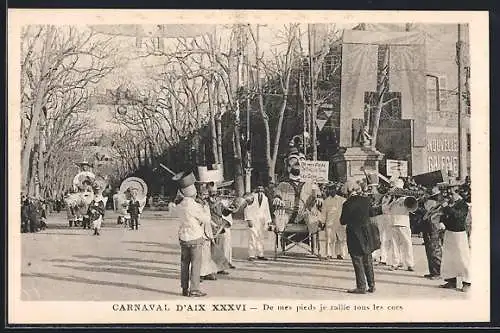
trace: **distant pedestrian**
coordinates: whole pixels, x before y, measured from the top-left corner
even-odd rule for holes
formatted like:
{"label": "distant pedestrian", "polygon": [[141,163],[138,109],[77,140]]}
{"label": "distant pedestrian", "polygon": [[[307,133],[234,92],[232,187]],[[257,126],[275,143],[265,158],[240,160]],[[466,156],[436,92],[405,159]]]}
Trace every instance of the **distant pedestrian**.
{"label": "distant pedestrian", "polygon": [[88,208],[87,213],[89,224],[91,224],[94,231],[94,235],[100,235],[100,232],[104,215],[105,207],[104,203],[104,199],[101,194],[99,185],[96,184],[93,188],[94,193],[94,197],[90,204]]}
{"label": "distant pedestrian", "polygon": [[138,224],[140,213],[140,204],[138,200],[136,198],[136,193],[132,189],[131,194],[131,199],[129,202],[127,211],[130,215],[130,226],[131,230],[138,230]]}

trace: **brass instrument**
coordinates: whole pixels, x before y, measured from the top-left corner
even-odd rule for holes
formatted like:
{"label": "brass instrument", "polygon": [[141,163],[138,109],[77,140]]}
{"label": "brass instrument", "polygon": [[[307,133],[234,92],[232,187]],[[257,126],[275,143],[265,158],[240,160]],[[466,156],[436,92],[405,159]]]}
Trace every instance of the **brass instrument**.
{"label": "brass instrument", "polygon": [[403,189],[396,188],[391,190],[389,193],[385,195],[382,201],[382,205],[394,205],[392,204],[403,206],[411,213],[415,212],[418,208],[418,203],[417,196],[414,195],[416,191],[412,191]]}
{"label": "brass instrument", "polygon": [[227,209],[231,211],[231,213],[235,213],[248,206],[252,204],[254,200],[254,197],[252,193],[248,193],[240,197],[233,197],[231,202],[227,207]]}

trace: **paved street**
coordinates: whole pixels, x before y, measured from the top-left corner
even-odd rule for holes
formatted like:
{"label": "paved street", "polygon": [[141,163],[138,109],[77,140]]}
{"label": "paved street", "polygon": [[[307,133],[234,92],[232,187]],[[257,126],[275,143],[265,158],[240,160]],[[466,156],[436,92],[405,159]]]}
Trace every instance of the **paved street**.
{"label": "paved street", "polygon": [[[63,213],[50,216],[47,230],[34,234],[22,234],[22,300],[67,301],[107,301],[180,299],[180,252],[177,240],[177,221],[174,215],[168,212],[144,212],[139,231],[132,231],[116,225],[116,215],[107,211],[101,236],[92,236],[91,231],[78,228],[69,229]],[[462,299],[465,294],[452,290],[444,290],[437,287],[442,281],[429,281],[421,276],[427,272],[423,245],[420,239],[414,239],[414,249],[416,264],[416,272],[398,271],[392,272],[381,266],[376,267],[377,291],[375,295],[349,295],[344,290],[354,287],[354,274],[350,260],[320,261],[315,258],[297,255],[278,258],[277,261],[259,262],[247,262],[247,235],[243,222],[236,222],[233,231],[234,263],[238,268],[229,275],[220,277],[218,281],[204,281],[201,288],[212,298],[244,298],[343,299],[356,299],[369,297],[422,299],[431,298]],[[267,255],[273,257],[274,234],[269,233],[266,243]]]}

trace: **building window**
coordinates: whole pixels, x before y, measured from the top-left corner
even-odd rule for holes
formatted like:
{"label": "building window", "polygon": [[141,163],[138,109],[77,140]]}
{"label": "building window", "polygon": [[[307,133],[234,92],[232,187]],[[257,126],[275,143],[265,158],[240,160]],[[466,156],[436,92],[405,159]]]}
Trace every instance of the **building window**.
{"label": "building window", "polygon": [[448,106],[448,102],[450,94],[450,93],[447,86],[447,79],[445,76],[439,75],[438,78],[439,99],[439,106],[438,110],[441,111],[447,111],[449,107]]}
{"label": "building window", "polygon": [[426,86],[427,92],[427,109],[430,111],[438,111],[439,109],[439,93],[438,86],[439,88],[438,78],[434,76],[427,76],[427,82],[426,80],[427,88]]}
{"label": "building window", "polygon": [[469,133],[468,132],[466,136],[467,138],[467,151],[470,152],[471,152],[471,134]]}

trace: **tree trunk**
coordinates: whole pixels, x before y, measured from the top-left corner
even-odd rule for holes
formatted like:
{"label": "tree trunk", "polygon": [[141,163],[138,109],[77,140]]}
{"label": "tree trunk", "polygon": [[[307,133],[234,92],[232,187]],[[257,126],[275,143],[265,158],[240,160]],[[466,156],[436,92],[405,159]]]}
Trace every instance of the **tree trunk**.
{"label": "tree trunk", "polygon": [[272,172],[273,181],[274,179],[274,175],[277,159],[279,149],[279,145],[281,136],[282,126],[284,118],[284,114],[286,109],[288,97],[288,91],[284,91],[283,100],[280,110],[278,123],[277,126],[275,138],[273,148],[273,153],[270,165],[270,172]]}
{"label": "tree trunk", "polygon": [[222,123],[221,119],[216,119],[216,125],[217,135],[216,142],[218,157],[218,163],[220,163],[223,167],[224,165],[223,153],[222,138]]}
{"label": "tree trunk", "polygon": [[217,133],[215,115],[216,114],[213,103],[213,88],[212,86],[213,82],[211,78],[207,83],[208,91],[208,100],[210,116],[210,126],[211,140],[212,152],[215,165],[216,164],[220,163],[219,160],[218,148],[217,139]]}
{"label": "tree trunk", "polygon": [[377,139],[379,127],[380,120],[382,109],[384,105],[384,100],[385,94],[388,90],[389,60],[389,46],[384,50],[383,59],[383,64],[380,70],[379,75],[380,80],[377,84],[377,103],[373,123],[373,129],[371,134],[372,138],[371,147],[376,148]]}
{"label": "tree trunk", "polygon": [[234,129],[233,135],[234,145],[234,162],[235,168],[234,172],[235,178],[235,188],[238,195],[244,195],[244,180],[243,176],[244,176],[242,164],[243,161],[242,156],[241,144],[240,135],[240,128],[238,124],[235,124]]}
{"label": "tree trunk", "polygon": [[256,46],[256,51],[255,53],[256,57],[255,61],[256,71],[256,81],[258,94],[259,108],[262,118],[264,125],[265,154],[266,168],[267,176],[270,177],[275,182],[275,175],[274,168],[275,167],[271,168],[272,162],[271,153],[271,149],[270,130],[269,121],[268,117],[264,108],[264,102],[262,92],[262,86],[260,78],[260,62],[259,58],[260,52],[260,42],[259,25],[257,25],[256,38],[255,44]]}
{"label": "tree trunk", "polygon": [[38,131],[39,121],[44,102],[44,98],[48,84],[48,79],[46,78],[49,65],[48,62],[48,52],[52,42],[52,39],[55,29],[54,27],[49,27],[47,33],[42,56],[42,61],[40,69],[40,80],[34,93],[35,94],[34,101],[32,108],[32,117],[29,126],[28,133],[21,152],[21,160],[22,180],[24,187],[28,186],[29,180],[29,175],[28,173],[30,161],[30,155],[35,143],[35,137]]}

